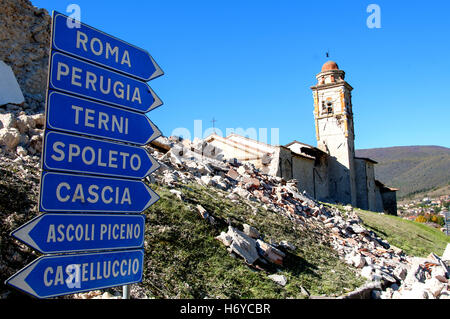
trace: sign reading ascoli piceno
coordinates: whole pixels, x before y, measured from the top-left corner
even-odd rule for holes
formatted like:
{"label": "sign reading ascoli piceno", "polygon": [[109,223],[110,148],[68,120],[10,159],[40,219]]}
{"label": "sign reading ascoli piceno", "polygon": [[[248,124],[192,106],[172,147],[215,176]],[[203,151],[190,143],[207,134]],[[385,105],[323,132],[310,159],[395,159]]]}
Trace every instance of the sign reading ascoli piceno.
{"label": "sign reading ascoli piceno", "polygon": [[145,216],[140,214],[93,214],[47,213],[38,216],[20,227],[11,233],[11,235],[38,251],[45,254],[69,252],[138,248],[142,247],[144,241],[145,227]]}

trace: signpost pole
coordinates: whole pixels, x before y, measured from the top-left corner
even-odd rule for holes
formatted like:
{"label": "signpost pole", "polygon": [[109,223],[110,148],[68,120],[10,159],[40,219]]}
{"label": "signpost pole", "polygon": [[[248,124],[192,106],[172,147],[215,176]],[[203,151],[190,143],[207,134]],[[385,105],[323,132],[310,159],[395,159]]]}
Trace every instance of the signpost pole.
{"label": "signpost pole", "polygon": [[130,286],[128,285],[124,285],[123,288],[123,294],[122,299],[130,299]]}

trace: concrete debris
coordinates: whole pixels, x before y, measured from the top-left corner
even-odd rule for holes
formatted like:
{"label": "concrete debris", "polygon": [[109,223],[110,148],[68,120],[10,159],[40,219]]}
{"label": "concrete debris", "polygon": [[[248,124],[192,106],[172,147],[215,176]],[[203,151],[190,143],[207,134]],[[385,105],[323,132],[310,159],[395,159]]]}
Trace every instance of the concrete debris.
{"label": "concrete debris", "polygon": [[[198,139],[193,142],[172,138],[160,138],[159,145],[165,144],[163,153],[160,146],[151,147],[152,155],[164,166],[163,171],[155,174],[157,182],[174,187],[179,183],[196,183],[209,187],[214,187],[226,192],[225,197],[233,201],[245,201],[253,208],[252,202],[259,202],[265,207],[289,219],[299,227],[314,229],[323,234],[323,240],[331,245],[345,262],[352,266],[370,283],[376,283],[376,287],[365,286],[363,292],[372,289],[373,293],[363,293],[373,298],[402,298],[406,296],[439,298],[440,295],[447,296],[449,275],[444,262],[437,256],[431,255],[425,260],[417,260],[405,254],[402,249],[391,245],[364,226],[355,209],[348,205],[344,207],[344,212],[319,204],[305,193],[297,191],[297,180],[286,181],[279,177],[264,174],[249,163],[241,163],[237,160],[225,161],[215,155],[222,153],[220,149],[209,147],[208,143]],[[216,238],[226,246],[229,252],[242,257],[249,265],[259,261],[282,266],[285,255],[285,251],[295,251],[296,247],[283,241],[278,244],[265,243],[259,231],[250,225],[244,224],[242,232],[230,226],[227,233],[223,232]],[[212,217],[206,210],[196,207],[200,215],[205,219]],[[415,293],[408,292],[415,287],[420,287],[419,291]],[[427,282],[433,278],[432,284]]]}
{"label": "concrete debris", "polygon": [[265,259],[270,262],[278,265],[282,265],[283,263],[283,257],[284,259],[285,255],[283,252],[271,245],[266,243],[263,241],[257,238],[256,243],[257,250],[260,256],[261,256]]}
{"label": "concrete debris", "polygon": [[260,237],[260,234],[257,229],[247,224],[243,224],[244,232],[244,233],[252,238],[256,239]]}
{"label": "concrete debris", "polygon": [[242,232],[230,226],[229,225],[228,234],[232,239],[232,242],[230,246],[230,252],[233,252],[242,257],[250,265],[254,263],[259,257],[256,247],[256,241]]}
{"label": "concrete debris", "polygon": [[17,81],[11,67],[6,64],[0,60],[0,105],[13,104],[21,104],[25,102],[24,97]]}
{"label": "concrete debris", "polygon": [[282,286],[285,286],[287,283],[287,278],[283,275],[272,274],[272,275],[267,276],[276,283]]}
{"label": "concrete debris", "polygon": [[214,225],[216,222],[213,216],[212,216],[208,213],[206,209],[204,209],[201,205],[197,205],[197,210],[202,218],[206,220],[211,224]]}
{"label": "concrete debris", "polygon": [[[297,180],[286,181],[279,177],[264,174],[251,164],[235,161],[223,161],[220,149],[209,147],[208,143],[198,139],[193,142],[174,137],[161,137],[146,147],[151,155],[160,163],[160,169],[155,172],[149,180],[174,188],[180,185],[193,183],[216,188],[222,191],[221,195],[235,202],[246,202],[256,215],[255,201],[265,208],[291,220],[295,227],[305,228],[315,232],[334,249],[343,261],[353,266],[368,283],[375,283],[375,286],[366,285],[357,295],[383,299],[422,298],[450,298],[448,260],[449,262],[450,249],[448,245],[442,257],[432,254],[425,258],[407,256],[401,249],[391,245],[377,236],[373,231],[367,229],[351,206],[345,206],[345,212],[341,213],[338,209],[319,204],[306,193],[297,191]],[[38,168],[42,149],[43,126],[45,121],[44,113],[30,114],[20,110],[4,111],[0,110],[0,152],[4,163],[10,163]],[[263,235],[251,225],[243,224],[243,232],[229,225],[228,232],[223,232],[215,238],[223,243],[229,252],[241,257],[251,266],[257,261],[282,267],[287,251],[296,251],[295,246],[285,241],[266,243]],[[217,224],[213,216],[202,205],[197,205],[196,209],[201,217],[213,226]],[[31,173],[25,169],[17,171],[24,178],[32,178]],[[183,200],[182,192],[172,188],[170,192],[176,196],[179,200]],[[272,274],[274,280],[285,286],[287,280]]]}

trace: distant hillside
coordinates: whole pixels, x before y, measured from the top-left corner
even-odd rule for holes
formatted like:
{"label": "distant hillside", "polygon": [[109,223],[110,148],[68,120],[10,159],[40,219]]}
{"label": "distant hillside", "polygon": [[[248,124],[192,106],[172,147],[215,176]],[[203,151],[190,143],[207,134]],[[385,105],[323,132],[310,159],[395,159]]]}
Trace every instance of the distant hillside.
{"label": "distant hillside", "polygon": [[375,172],[376,178],[387,185],[399,188],[398,198],[402,198],[408,196],[430,190],[447,186],[450,182],[450,149],[445,147],[435,146],[404,146],[400,147],[378,148],[357,150],[355,154],[359,157],[367,157],[375,160],[379,163],[375,166]]}

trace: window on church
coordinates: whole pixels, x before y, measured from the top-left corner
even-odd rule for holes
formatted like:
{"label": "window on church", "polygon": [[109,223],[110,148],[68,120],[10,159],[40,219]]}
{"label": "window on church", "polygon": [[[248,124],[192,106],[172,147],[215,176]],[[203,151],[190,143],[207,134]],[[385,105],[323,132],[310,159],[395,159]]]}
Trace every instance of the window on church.
{"label": "window on church", "polygon": [[329,114],[333,113],[333,106],[332,102],[327,102],[327,113]]}

